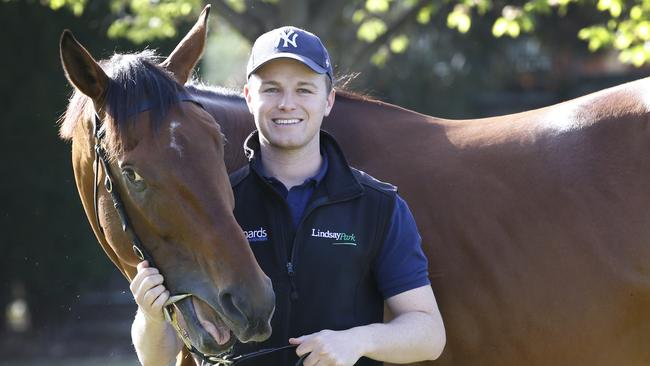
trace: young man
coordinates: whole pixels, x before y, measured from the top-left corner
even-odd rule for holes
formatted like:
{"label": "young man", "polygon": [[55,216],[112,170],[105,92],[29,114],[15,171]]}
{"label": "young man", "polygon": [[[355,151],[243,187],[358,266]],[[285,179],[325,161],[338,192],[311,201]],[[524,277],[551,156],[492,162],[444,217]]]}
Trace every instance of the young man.
{"label": "young man", "polygon": [[[270,339],[262,343],[236,345],[235,354],[292,343],[298,345],[295,353],[285,352],[249,361],[250,365],[293,366],[298,356],[307,355],[303,365],[379,365],[383,362],[406,363],[436,359],[442,351],[445,341],[444,328],[428,278],[426,258],[422,252],[414,220],[406,204],[397,194],[395,188],[350,167],[333,137],[320,130],[323,118],[328,115],[334,104],[333,73],[328,53],[316,35],[294,27],[282,27],[259,36],[253,47],[247,69],[248,80],[243,92],[258,129],[246,140],[245,147],[250,163],[230,177],[236,201],[235,215],[244,231],[261,234],[250,240],[252,249],[261,267],[272,280],[276,298],[276,309],[272,322],[273,332]],[[155,269],[141,265],[132,287],[139,309],[133,328],[134,344],[143,363],[168,364],[181,347],[171,328],[162,322],[161,306],[166,298],[161,277]],[[396,318],[382,324],[384,301]]]}

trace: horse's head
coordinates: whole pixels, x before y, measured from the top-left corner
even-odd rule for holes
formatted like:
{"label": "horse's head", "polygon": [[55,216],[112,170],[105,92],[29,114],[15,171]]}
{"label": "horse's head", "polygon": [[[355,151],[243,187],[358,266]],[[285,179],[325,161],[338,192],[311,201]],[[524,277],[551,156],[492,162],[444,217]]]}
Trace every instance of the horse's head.
{"label": "horse's head", "polygon": [[[76,88],[61,128],[62,137],[72,139],[75,178],[86,213],[97,237],[109,257],[128,278],[133,278],[138,260],[124,231],[109,192],[100,187],[97,198],[98,218],[96,223],[93,207],[94,158],[92,118],[97,113],[105,129],[105,137],[101,142],[110,160],[109,169],[114,179],[113,188],[119,192],[134,231],[165,277],[165,283],[171,294],[186,293],[192,296],[175,304],[183,331],[187,332],[193,346],[205,354],[221,353],[233,343],[231,332],[241,341],[262,341],[270,335],[270,319],[275,305],[271,283],[258,266],[247,241],[233,215],[234,201],[224,161],[224,137],[217,122],[199,105],[187,99],[188,93],[183,86],[201,55],[205,42],[208,7],[197,23],[166,60],[159,64],[154,61],[152,52],[129,55],[117,55],[99,65],[67,30],[62,34],[60,47],[61,59],[68,79]],[[98,172],[100,182],[105,173],[100,165]]]}

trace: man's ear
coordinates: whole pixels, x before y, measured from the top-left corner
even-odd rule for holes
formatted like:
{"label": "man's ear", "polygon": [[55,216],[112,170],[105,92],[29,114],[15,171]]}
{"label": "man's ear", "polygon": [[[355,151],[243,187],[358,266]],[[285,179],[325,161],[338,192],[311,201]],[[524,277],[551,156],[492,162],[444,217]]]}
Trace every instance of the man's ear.
{"label": "man's ear", "polygon": [[335,96],[336,92],[334,88],[332,88],[332,89],[328,95],[326,101],[326,109],[324,115],[326,118],[330,113],[330,112],[333,107],[335,100]]}
{"label": "man's ear", "polygon": [[251,105],[252,101],[250,93],[250,91],[248,83],[247,82],[244,86],[243,91],[247,106],[250,113],[253,114],[253,111]]}

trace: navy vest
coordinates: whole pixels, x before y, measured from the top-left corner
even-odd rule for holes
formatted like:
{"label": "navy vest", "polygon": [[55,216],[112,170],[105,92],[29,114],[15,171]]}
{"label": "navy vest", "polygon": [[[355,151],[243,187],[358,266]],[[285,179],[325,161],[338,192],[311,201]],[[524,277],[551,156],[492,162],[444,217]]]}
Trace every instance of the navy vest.
{"label": "navy vest", "polygon": [[[253,344],[237,344],[235,354],[288,344],[288,338],[310,334],[324,329],[339,330],[383,321],[383,298],[378,289],[373,266],[383,243],[388,222],[394,209],[396,188],[349,166],[340,148],[330,135],[321,131],[321,147],[328,156],[329,166],[326,175],[315,190],[295,233],[292,226],[289,209],[285,201],[250,164],[230,175],[235,197],[235,217],[245,232],[258,263],[272,282],[276,297],[276,307],[272,322],[272,336],[265,342]],[[274,366],[294,365],[297,360],[294,349],[250,361],[245,365]],[[252,159],[259,159],[258,135],[254,132],[246,141],[246,149]],[[355,365],[382,365],[378,361],[362,358]]]}

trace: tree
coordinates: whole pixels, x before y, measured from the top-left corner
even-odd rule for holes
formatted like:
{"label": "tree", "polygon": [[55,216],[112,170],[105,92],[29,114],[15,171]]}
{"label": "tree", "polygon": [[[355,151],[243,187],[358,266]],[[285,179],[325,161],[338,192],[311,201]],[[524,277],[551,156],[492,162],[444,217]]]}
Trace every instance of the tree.
{"label": "tree", "polygon": [[[492,34],[496,37],[518,37],[522,34],[547,31],[543,26],[550,17],[567,17],[571,9],[580,9],[572,14],[586,12],[591,14],[574,36],[587,43],[589,50],[612,49],[618,52],[620,61],[640,66],[650,60],[650,0],[538,0],[516,1],[481,0],[331,0],[208,0],[220,16],[251,41],[265,31],[286,24],[291,24],[307,28],[318,34],[327,35],[328,45],[344,70],[348,69],[357,62],[370,59],[375,64],[381,64],[392,54],[403,53],[408,47],[413,27],[418,24],[424,25],[444,19],[446,26],[465,34],[470,32],[476,22],[490,22]],[[113,37],[126,37],[137,43],[152,39],[176,36],[175,24],[179,21],[196,15],[205,1],[199,0],[110,0],[113,19],[107,33]],[[52,9],[68,8],[77,14],[82,14],[88,0],[45,0]]]}

